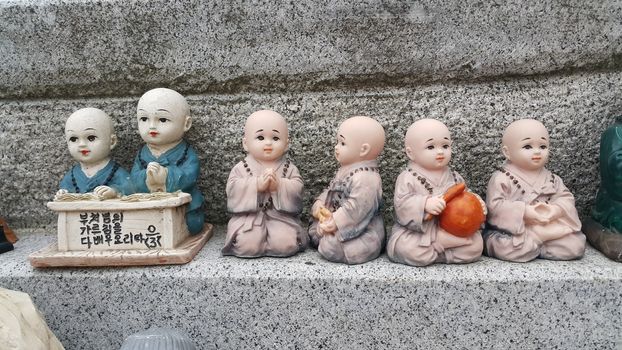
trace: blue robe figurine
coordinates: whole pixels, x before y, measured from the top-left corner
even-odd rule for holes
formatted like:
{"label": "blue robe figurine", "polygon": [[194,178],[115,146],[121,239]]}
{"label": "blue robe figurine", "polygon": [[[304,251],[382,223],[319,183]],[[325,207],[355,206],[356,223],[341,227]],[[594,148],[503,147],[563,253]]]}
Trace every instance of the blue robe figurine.
{"label": "blue robe figurine", "polygon": [[168,175],[166,181],[166,192],[174,192],[179,190],[190,194],[192,198],[185,216],[189,232],[194,235],[201,231],[204,223],[204,217],[203,204],[204,198],[196,183],[197,182],[200,170],[199,159],[194,149],[184,140],[173,148],[167,151],[159,157],[155,157],[150,151],[148,146],[144,145],[136,157],[131,173],[131,179],[137,193],[149,193],[146,183],[146,171],[147,165],[151,162],[156,162],[168,169]]}
{"label": "blue robe figurine", "polygon": [[106,166],[98,171],[95,175],[89,178],[82,170],[80,164],[74,165],[64,176],[60,183],[60,189],[64,189],[71,193],[85,193],[92,192],[97,186],[107,186],[112,188],[122,195],[132,194],[134,192],[132,186],[130,179],[130,174],[124,169],[119,166],[120,165],[111,159]]}

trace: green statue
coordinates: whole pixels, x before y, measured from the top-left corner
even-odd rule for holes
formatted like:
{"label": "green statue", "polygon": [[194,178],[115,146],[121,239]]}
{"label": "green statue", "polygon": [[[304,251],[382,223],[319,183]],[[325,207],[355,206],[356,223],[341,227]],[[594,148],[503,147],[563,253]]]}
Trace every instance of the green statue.
{"label": "green statue", "polygon": [[622,262],[622,116],[616,118],[615,124],[607,129],[601,136],[600,151],[600,168],[601,184],[597,194],[595,203],[592,209],[592,218],[584,221],[584,230],[590,243],[604,254],[611,259]]}

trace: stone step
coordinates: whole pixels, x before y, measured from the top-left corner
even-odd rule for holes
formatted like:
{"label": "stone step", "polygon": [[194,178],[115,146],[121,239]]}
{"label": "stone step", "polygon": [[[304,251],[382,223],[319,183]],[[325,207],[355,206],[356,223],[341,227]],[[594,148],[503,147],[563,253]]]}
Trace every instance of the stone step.
{"label": "stone step", "polygon": [[341,0],[337,1],[312,0],[299,2],[226,0],[114,0],[110,1],[6,0],[0,3],[0,97],[119,96],[140,95],[151,87],[167,86],[185,93],[231,93],[247,91],[318,91],[343,87],[391,86],[434,81],[487,79],[492,77],[543,74],[550,72],[622,68],[622,4],[615,0],[590,1],[576,0],[512,0],[499,3],[478,0],[420,1]]}
{"label": "stone step", "polygon": [[[289,92],[265,94],[245,93],[230,95],[188,95],[195,124],[186,136],[198,153],[202,163],[202,173],[198,184],[206,196],[207,220],[213,223],[227,222],[225,186],[230,169],[244,157],[241,139],[245,118],[258,109],[274,109],[288,118],[291,139],[290,154],[294,164],[298,166],[305,181],[305,219],[312,201],[333,177],[337,164],[333,156],[335,131],[341,121],[352,115],[370,115],[380,121],[386,130],[387,144],[380,160],[385,200],[385,216],[388,222],[392,220],[393,187],[398,174],[406,165],[406,157],[402,151],[405,132],[413,121],[424,117],[441,119],[449,126],[454,138],[452,167],[460,173],[475,192],[483,195],[492,171],[502,164],[500,146],[502,130],[514,119],[533,117],[543,121],[550,131],[552,155],[548,168],[559,174],[576,197],[580,213],[587,214],[599,186],[598,149],[600,135],[622,111],[622,72],[604,72],[564,76],[524,78],[481,83],[446,83],[415,87],[324,92]],[[0,101],[0,194],[0,213],[13,227],[38,227],[56,222],[56,216],[44,206],[57,190],[60,179],[73,163],[64,140],[64,122],[73,111],[87,106],[100,108],[109,113],[115,121],[120,142],[112,155],[124,166],[130,168],[142,142],[136,131],[136,97],[119,98],[102,98],[7,100]]]}
{"label": "stone step", "polygon": [[617,349],[622,345],[622,264],[612,262],[590,247],[582,260],[565,262],[539,260],[525,264],[504,262],[488,258],[469,265],[435,265],[424,269],[391,263],[385,255],[364,265],[349,266],[327,262],[313,249],[291,258],[240,259],[220,256],[219,252],[224,243],[224,226],[218,226],[214,237],[188,265],[130,268],[54,269],[34,270],[27,261],[28,254],[53,242],[56,236],[47,230],[19,230],[20,239],[12,252],[1,254],[0,286],[29,293],[52,329],[67,349],[118,349],[124,337],[152,326],[177,328],[189,334],[200,349],[293,348],[297,349],[462,348],[528,349]]}

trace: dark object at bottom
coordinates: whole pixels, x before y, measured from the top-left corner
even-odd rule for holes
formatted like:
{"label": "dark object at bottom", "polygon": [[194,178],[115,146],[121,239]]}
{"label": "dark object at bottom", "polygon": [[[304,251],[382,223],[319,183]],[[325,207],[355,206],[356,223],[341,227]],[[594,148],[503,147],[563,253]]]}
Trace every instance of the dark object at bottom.
{"label": "dark object at bottom", "polygon": [[2,225],[0,225],[0,254],[3,253],[13,250],[14,248],[13,244],[10,242],[8,240],[4,233],[4,229]]}
{"label": "dark object at bottom", "polygon": [[622,262],[622,234],[615,232],[613,232],[591,218],[583,219],[582,226],[582,230],[585,234],[590,244],[601,252],[610,259],[618,262]]}

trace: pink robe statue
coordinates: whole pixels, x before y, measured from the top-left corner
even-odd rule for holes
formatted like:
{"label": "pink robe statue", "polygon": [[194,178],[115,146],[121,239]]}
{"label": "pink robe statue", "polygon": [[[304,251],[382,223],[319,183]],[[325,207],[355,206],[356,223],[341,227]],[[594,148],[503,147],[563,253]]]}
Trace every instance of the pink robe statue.
{"label": "pink robe statue", "polygon": [[[504,260],[519,262],[524,262],[532,260],[538,257],[546,259],[559,260],[568,260],[580,258],[584,255],[586,237],[580,232],[581,224],[575,206],[574,197],[565,186],[560,178],[544,168],[532,183],[513,165],[508,163],[499,171],[494,172],[489,182],[486,197],[488,209],[487,228],[484,235],[487,255]],[[539,202],[556,205],[561,208],[562,216],[544,225],[540,224],[526,224],[524,219],[525,207],[529,204],[535,204]]]}
{"label": "pink robe statue", "polygon": [[254,257],[265,256],[284,257],[293,255],[305,249],[308,244],[308,237],[301,226],[301,222],[298,217],[302,210],[302,199],[303,181],[297,168],[288,160],[283,160],[275,170],[279,178],[277,191],[262,193],[257,191],[257,177],[263,173],[264,167],[251,156],[247,156],[243,161],[239,163],[231,170],[226,187],[228,211],[233,215],[228,224],[225,246],[222,250],[222,255],[234,255],[240,257]]}
{"label": "pink robe statue", "polygon": [[[462,177],[448,167],[436,184],[428,174],[426,170],[416,164],[411,164],[409,169],[402,172],[397,178],[394,193],[394,207],[396,219],[387,247],[387,254],[392,261],[413,266],[425,266],[435,263],[467,263],[479,260],[483,249],[483,242],[480,231],[467,238],[458,237],[451,235],[440,227],[436,216],[426,222],[424,209],[427,197],[443,195],[453,184],[464,182]],[[448,248],[443,245],[443,236],[454,243],[452,248]]]}
{"label": "pink robe statue", "polygon": [[318,247],[318,252],[329,261],[351,264],[360,264],[374,259],[380,255],[384,241],[385,235],[383,219],[380,210],[382,202],[382,185],[376,160],[369,160],[356,163],[340,168],[328,187],[316,200],[311,211],[316,211],[319,206],[323,205],[333,213],[333,217],[338,230],[332,235],[320,236],[317,231],[318,221],[313,219],[309,232],[313,246]]}

